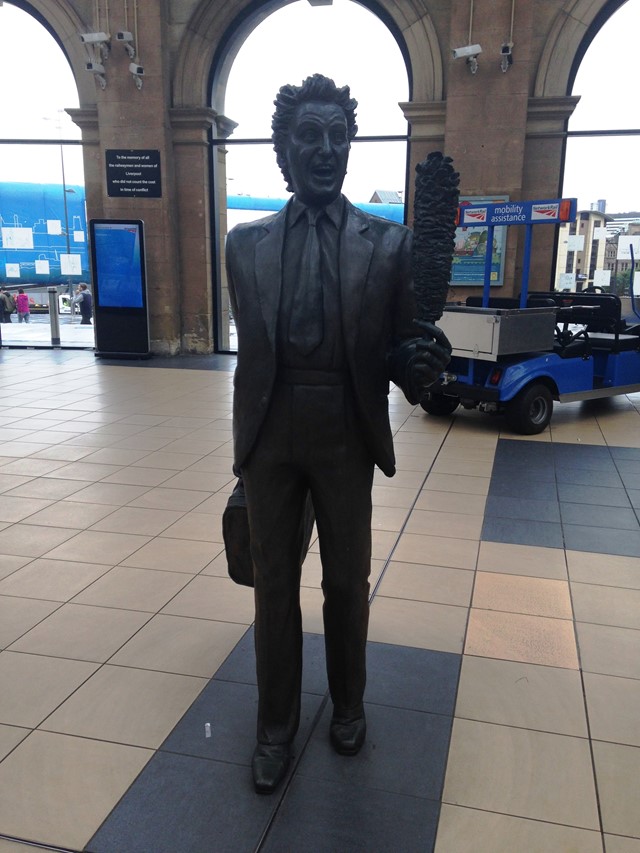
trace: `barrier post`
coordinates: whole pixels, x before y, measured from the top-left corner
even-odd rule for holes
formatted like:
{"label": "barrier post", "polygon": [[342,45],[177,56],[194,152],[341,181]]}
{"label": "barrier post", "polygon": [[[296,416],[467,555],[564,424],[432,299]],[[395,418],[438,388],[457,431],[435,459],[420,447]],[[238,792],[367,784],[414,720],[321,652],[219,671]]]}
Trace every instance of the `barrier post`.
{"label": "barrier post", "polygon": [[60,335],[60,326],[58,304],[57,289],[54,285],[47,288],[49,296],[49,311],[51,331],[51,340],[52,346],[60,346],[61,342]]}

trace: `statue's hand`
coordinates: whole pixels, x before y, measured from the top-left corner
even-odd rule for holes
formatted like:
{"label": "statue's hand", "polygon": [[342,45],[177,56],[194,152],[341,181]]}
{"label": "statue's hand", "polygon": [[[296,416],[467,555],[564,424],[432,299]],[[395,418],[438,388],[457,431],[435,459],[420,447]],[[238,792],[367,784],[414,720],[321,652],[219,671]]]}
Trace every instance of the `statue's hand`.
{"label": "statue's hand", "polygon": [[452,347],[444,332],[433,323],[418,320],[418,324],[424,333],[423,337],[415,341],[415,355],[410,364],[410,381],[413,391],[413,396],[419,400],[424,396],[428,388],[442,373],[450,361]]}

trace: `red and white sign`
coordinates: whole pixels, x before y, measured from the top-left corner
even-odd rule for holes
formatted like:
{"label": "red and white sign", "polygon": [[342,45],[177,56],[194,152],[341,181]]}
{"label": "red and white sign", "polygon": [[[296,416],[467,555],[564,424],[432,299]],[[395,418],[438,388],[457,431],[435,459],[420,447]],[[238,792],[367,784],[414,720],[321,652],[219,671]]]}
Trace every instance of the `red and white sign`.
{"label": "red and white sign", "polygon": [[554,220],[559,218],[559,204],[552,204],[547,203],[543,204],[533,204],[531,210],[531,220]]}
{"label": "red and white sign", "polygon": [[477,223],[479,224],[486,223],[487,219],[487,208],[474,208],[472,209],[463,209],[464,220],[465,224]]}

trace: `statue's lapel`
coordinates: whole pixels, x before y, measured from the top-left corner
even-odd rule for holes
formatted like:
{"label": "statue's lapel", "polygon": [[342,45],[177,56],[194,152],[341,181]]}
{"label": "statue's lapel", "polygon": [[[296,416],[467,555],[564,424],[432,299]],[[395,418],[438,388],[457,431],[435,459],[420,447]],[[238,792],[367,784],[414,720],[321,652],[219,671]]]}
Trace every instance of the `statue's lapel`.
{"label": "statue's lapel", "polygon": [[340,260],[340,274],[343,317],[343,329],[347,349],[355,348],[369,269],[374,249],[373,244],[367,237],[368,224],[367,217],[346,201],[346,223],[341,237]]}
{"label": "statue's lapel", "polygon": [[282,282],[282,259],[285,233],[286,207],[274,219],[265,226],[265,236],[257,242],[255,252],[256,284],[261,310],[265,323],[269,340],[275,350],[278,311]]}

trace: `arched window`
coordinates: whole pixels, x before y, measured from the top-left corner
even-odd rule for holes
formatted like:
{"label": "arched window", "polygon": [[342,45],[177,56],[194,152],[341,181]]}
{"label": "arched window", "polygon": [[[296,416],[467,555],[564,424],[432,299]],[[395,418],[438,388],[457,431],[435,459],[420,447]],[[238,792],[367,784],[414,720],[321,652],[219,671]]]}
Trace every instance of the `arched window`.
{"label": "arched window", "polygon": [[[409,100],[409,78],[404,58],[396,40],[383,21],[365,7],[350,0],[336,0],[330,5],[312,5],[306,0],[299,0],[280,9],[262,21],[248,36],[237,53],[230,71],[225,96],[225,115],[238,125],[225,143],[227,211],[222,211],[225,232],[239,222],[262,217],[280,207],[288,197],[270,141],[274,97],[281,85],[288,83],[299,84],[309,75],[318,72],[333,78],[338,86],[348,84],[359,105],[357,110],[358,136],[353,144],[343,192],[355,203],[395,205],[388,215],[403,221],[407,150],[407,125],[398,103]],[[218,349],[235,350],[232,318],[230,324],[224,274],[221,269],[220,318],[218,332]],[[218,199],[224,196],[217,188]]]}
{"label": "arched window", "polygon": [[[48,285],[62,285],[62,292],[90,279],[87,245],[83,162],[79,128],[71,121],[64,109],[78,106],[78,92],[70,66],[61,47],[27,3],[16,4],[0,3],[0,77],[3,81],[2,106],[0,113],[0,213],[2,227],[19,228],[24,234],[15,231],[4,240],[0,252],[0,282],[10,287],[23,285],[40,297]],[[8,252],[13,242],[19,244],[13,252]]]}
{"label": "arched window", "polygon": [[[579,61],[571,93],[581,97],[569,124],[565,164],[563,195],[578,197],[578,207],[590,223],[584,241],[575,243],[571,269],[568,259],[564,285],[579,287],[601,284],[624,293],[624,282],[616,282],[619,270],[615,260],[617,246],[610,245],[616,230],[628,231],[630,220],[636,219],[640,230],[640,167],[638,161],[638,146],[640,142],[640,100],[636,94],[637,60],[637,35],[640,28],[640,0],[630,0],[622,5],[616,0],[605,7],[587,35],[588,47]],[[557,274],[565,273],[565,265],[560,263]],[[602,270],[611,274],[606,276],[593,275]],[[619,229],[612,217],[619,217]]]}

